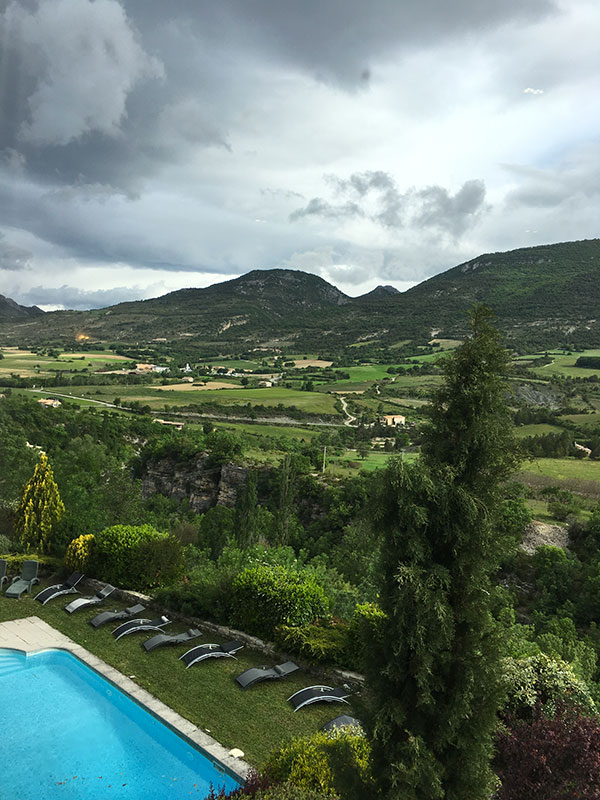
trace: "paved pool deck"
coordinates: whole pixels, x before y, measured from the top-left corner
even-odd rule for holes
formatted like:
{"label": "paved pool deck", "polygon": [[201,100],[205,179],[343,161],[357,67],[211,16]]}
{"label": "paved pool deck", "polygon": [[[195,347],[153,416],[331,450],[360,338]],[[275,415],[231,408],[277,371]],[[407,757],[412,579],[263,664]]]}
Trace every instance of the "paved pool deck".
{"label": "paved pool deck", "polygon": [[67,650],[111,682],[171,728],[201,750],[210,760],[218,762],[226,767],[234,776],[243,781],[250,767],[246,762],[232,756],[229,751],[210,736],[156,698],[133,681],[36,616],[0,623],[0,647],[18,650],[28,653],[53,648]]}

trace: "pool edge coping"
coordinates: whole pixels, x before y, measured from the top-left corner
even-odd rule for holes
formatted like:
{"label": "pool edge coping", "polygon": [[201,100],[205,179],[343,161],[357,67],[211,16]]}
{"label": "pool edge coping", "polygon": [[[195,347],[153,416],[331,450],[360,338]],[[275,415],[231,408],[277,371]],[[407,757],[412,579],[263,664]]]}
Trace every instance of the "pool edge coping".
{"label": "pool edge coping", "polygon": [[0,649],[15,650],[26,654],[40,652],[50,649],[62,650],[71,654],[120,690],[136,703],[180,736],[212,762],[216,762],[235,778],[243,783],[251,767],[248,763],[239,758],[234,758],[225,747],[212,737],[129,678],[53,627],[37,616],[33,616],[0,623]]}

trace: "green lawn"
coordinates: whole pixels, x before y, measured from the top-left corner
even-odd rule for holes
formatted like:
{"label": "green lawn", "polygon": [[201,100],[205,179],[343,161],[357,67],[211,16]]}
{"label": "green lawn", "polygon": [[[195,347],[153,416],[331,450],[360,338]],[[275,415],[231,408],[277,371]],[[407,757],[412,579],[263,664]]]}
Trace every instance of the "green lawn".
{"label": "green lawn", "polygon": [[[277,662],[261,653],[244,648],[235,659],[210,660],[187,670],[178,658],[188,647],[166,648],[147,655],[141,646],[144,635],[132,635],[119,641],[112,639],[110,625],[94,630],[87,623],[98,611],[89,609],[69,617],[63,610],[69,598],[61,597],[43,607],[27,594],[17,601],[0,597],[0,622],[36,615],[127,676],[133,676],[136,682],[200,728],[206,730],[227,748],[240,747],[251,764],[260,765],[271,749],[290,737],[313,733],[329,720],[341,713],[353,713],[347,705],[316,704],[295,713],[285,699],[302,687],[329,680],[300,672],[285,680],[267,682],[244,692],[234,682],[234,677],[248,668]],[[205,634],[197,643],[224,641],[211,634]],[[169,631],[177,632],[190,626],[178,623],[168,627]],[[124,606],[108,602],[108,609]]]}

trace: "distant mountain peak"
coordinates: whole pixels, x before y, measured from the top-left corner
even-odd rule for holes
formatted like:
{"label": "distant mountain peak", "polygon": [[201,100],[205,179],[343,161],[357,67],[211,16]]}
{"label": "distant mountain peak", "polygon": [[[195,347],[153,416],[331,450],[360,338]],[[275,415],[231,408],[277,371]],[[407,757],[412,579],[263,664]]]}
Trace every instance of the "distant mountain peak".
{"label": "distant mountain peak", "polygon": [[392,296],[400,294],[399,290],[391,285],[379,285],[368,293],[355,299],[362,300],[368,299],[369,300],[388,299]]}
{"label": "distant mountain peak", "polygon": [[29,307],[21,306],[12,299],[0,294],[0,321],[17,320],[42,315],[44,314],[43,310],[35,306]]}

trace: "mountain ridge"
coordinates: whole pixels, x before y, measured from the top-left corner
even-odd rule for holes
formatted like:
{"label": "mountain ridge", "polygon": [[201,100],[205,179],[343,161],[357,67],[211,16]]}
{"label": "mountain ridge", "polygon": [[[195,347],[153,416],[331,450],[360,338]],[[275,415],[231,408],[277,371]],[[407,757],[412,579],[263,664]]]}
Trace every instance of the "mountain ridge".
{"label": "mountain ridge", "polygon": [[491,305],[509,341],[529,341],[535,346],[552,346],[565,341],[600,341],[600,239],[523,248],[511,251],[483,254],[439,274],[401,293],[383,285],[364,295],[352,299],[320,277],[297,270],[281,269],[259,270],[208,287],[181,289],[153,299],[127,302],[96,310],[49,312],[39,319],[25,315],[26,327],[13,318],[12,323],[0,325],[2,339],[22,333],[33,341],[44,337],[67,340],[83,332],[92,339],[140,342],[162,337],[174,342],[182,338],[243,347],[295,342],[302,350],[309,346],[339,348],[360,340],[375,338],[384,346],[405,338],[428,338],[434,329],[450,336],[463,334],[467,328],[467,311],[475,302]]}

